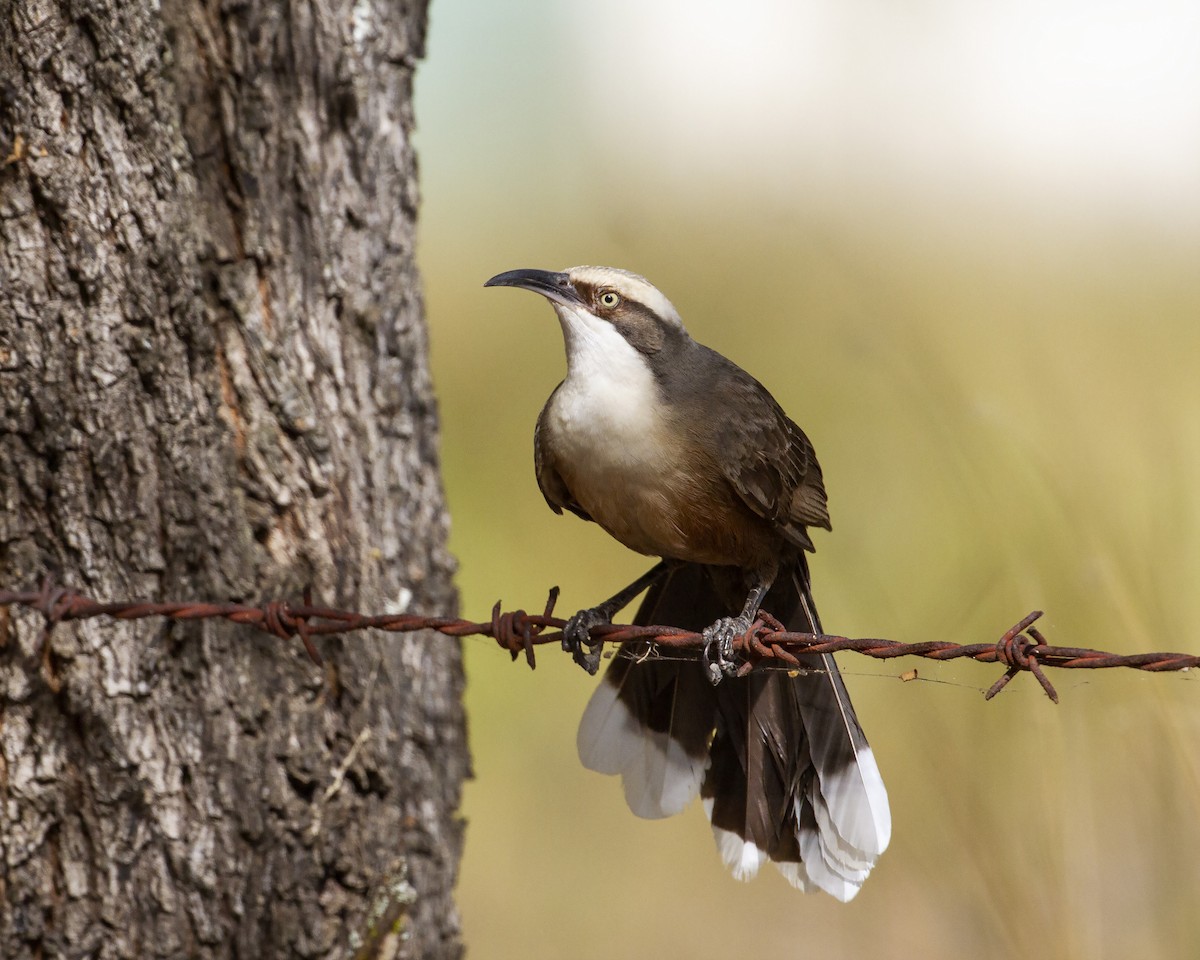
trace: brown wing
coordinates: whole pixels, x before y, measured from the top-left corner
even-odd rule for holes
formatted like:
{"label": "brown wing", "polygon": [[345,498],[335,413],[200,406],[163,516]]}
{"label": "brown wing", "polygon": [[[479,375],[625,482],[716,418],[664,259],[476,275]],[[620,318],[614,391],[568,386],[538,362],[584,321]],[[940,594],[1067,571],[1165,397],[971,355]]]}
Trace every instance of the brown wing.
{"label": "brown wing", "polygon": [[814,526],[831,529],[822,474],[811,442],[759,382],[727,360],[727,366],[716,388],[722,408],[738,412],[736,417],[723,418],[716,428],[723,470],[727,479],[741,498],[754,512],[775,523],[789,540],[808,551],[814,548],[805,528]]}
{"label": "brown wing", "polygon": [[592,517],[585,512],[574,499],[554,464],[554,458],[545,441],[545,423],[550,400],[538,416],[534,437],[535,472],[539,487],[547,503],[556,514],[561,514],[564,508],[585,520],[592,521]]}

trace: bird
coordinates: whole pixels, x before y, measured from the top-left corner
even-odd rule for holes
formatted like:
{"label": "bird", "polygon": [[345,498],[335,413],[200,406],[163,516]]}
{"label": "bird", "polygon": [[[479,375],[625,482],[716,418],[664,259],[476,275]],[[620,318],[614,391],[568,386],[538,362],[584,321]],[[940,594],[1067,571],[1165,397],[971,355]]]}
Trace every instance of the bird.
{"label": "bird", "polygon": [[701,797],[722,860],[738,880],[749,880],[769,861],[796,889],[822,891],[845,903],[857,894],[891,838],[891,819],[886,787],[831,654],[804,654],[799,669],[756,668],[740,672],[733,641],[750,630],[761,609],[772,612],[791,632],[824,633],[812,595],[807,554],[814,549],[809,528],[831,529],[823,477],[812,443],[762,384],[734,362],[690,337],[673,303],[643,276],[613,267],[580,266],[561,271],[520,269],[499,273],[484,284],[536,292],[550,302],[563,332],[567,370],[537,419],[534,442],[536,479],[549,508],[594,522],[627,548],[659,560],[648,572],[608,599],[570,617],[563,629],[563,645],[590,674],[598,670],[603,642],[591,633],[644,592],[634,624],[660,624],[703,633],[704,648],[691,659],[663,658],[647,640],[622,643],[583,712],[576,745],[585,768],[621,777],[626,801],[635,816],[670,817]]}

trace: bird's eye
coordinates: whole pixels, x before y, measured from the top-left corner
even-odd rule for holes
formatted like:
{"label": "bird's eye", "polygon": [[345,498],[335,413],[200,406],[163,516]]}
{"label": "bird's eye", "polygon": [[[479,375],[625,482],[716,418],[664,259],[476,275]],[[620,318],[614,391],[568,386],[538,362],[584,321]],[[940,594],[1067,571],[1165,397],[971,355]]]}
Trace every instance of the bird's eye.
{"label": "bird's eye", "polygon": [[598,299],[601,306],[607,309],[614,309],[620,302],[620,296],[616,293],[612,291],[605,291],[599,295]]}

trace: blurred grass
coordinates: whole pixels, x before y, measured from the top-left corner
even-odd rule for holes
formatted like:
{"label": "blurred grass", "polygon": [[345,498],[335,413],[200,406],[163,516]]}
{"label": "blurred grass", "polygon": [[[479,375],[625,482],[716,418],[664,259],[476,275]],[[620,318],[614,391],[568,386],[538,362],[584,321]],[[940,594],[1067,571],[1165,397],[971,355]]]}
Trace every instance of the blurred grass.
{"label": "blurred grass", "polygon": [[[711,139],[713,157],[651,156],[638,124],[677,121],[663,96],[625,128],[605,95],[617,82],[580,53],[587,16],[538,0],[500,6],[449,0],[433,4],[433,45],[418,77],[423,189],[421,252],[443,432],[443,462],[465,613],[482,618],[499,597],[507,607],[541,608],[547,587],[559,583],[565,613],[606,596],[647,566],[591,525],[548,511],[532,477],[532,424],[564,368],[560,331],[549,307],[532,295],[480,286],[503,269],[605,263],[643,272],[675,302],[693,334],[756,374],[813,439],[825,470],[835,531],[816,534],[815,591],[827,628],[850,635],[988,642],[1035,606],[1051,642],[1126,651],[1200,650],[1200,236],[1195,195],[1180,196],[1175,220],[1133,195],[1096,196],[1095,206],[993,180],[1003,163],[914,180],[885,154],[860,155],[833,125],[811,129],[783,90],[768,123],[792,124],[803,147],[791,188],[779,188],[787,158],[759,158],[743,143],[719,177],[721,137]],[[459,894],[466,941],[474,956],[536,958],[794,956],[900,958],[1178,958],[1200,956],[1200,919],[1193,906],[1200,870],[1200,692],[1192,675],[1052,673],[1063,703],[1050,705],[1030,677],[1018,677],[996,702],[981,700],[999,670],[977,664],[840,660],[890,791],[895,822],[892,845],[854,903],[796,894],[773,872],[739,885],[721,868],[699,806],[665,822],[640,821],[626,810],[618,781],[581,770],[574,751],[575,724],[594,682],[547,648],[533,673],[488,642],[466,640],[467,698],[476,776],[464,799],[468,827]],[[890,129],[939,134],[916,106]],[[905,12],[914,32],[959,7]],[[845,34],[847,71],[868,74]],[[1124,181],[1155,195],[1149,173]],[[920,682],[894,679],[915,665]]]}
{"label": "blurred grass", "polygon": [[[1043,626],[1052,642],[1129,651],[1197,648],[1200,503],[1200,281],[1189,251],[1108,232],[1022,235],[1017,225],[991,221],[972,244],[859,210],[842,217],[743,218],[731,211],[672,209],[632,230],[574,211],[574,222],[535,214],[472,233],[456,208],[427,204],[423,255],[435,370],[442,405],[445,470],[465,612],[482,617],[495,599],[535,609],[552,583],[562,585],[564,612],[602,598],[647,565],[589,525],[548,512],[532,478],[532,423],[563,370],[561,338],[551,310],[534,296],[480,288],[490,274],[514,267],[603,262],[643,271],[675,301],[693,334],[756,373],[816,442],[830,490],[835,532],[820,536],[813,571],[826,626],[850,635],[989,641],[1034,606],[1048,610]],[[574,726],[593,682],[548,649],[533,674],[485,642],[467,641],[468,703],[476,772],[463,808],[469,824],[459,897],[468,944],[478,957],[717,956],[739,954],[904,957],[1185,957],[1200,951],[1200,922],[1193,909],[1200,844],[1197,687],[1190,675],[1054,674],[1063,702],[1054,708],[1025,677],[989,705],[980,696],[998,672],[983,665],[841,661],[892,795],[894,842],[856,902],[794,894],[774,873],[742,886],[722,871],[699,807],[669,822],[640,822],[625,810],[618,782],[581,770],[574,754]],[[923,681],[903,685],[893,677],[915,664]]]}

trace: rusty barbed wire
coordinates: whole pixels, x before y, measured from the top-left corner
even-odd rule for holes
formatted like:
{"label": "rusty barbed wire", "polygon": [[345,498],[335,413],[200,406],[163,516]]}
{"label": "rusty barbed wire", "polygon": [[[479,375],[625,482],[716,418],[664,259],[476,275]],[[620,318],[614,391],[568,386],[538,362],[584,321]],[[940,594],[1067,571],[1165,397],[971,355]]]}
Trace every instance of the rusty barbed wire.
{"label": "rusty barbed wire", "polygon": [[[530,668],[536,667],[535,646],[560,641],[565,620],[553,615],[559,588],[552,588],[542,614],[532,615],[521,609],[504,613],[497,601],[488,621],[407,614],[364,614],[354,611],[313,605],[310,588],[305,588],[301,604],[275,599],[259,605],[205,602],[97,601],[48,579],[35,591],[0,591],[0,648],[7,644],[7,606],[20,606],[40,613],[45,621],[42,642],[44,661],[54,628],[62,622],[106,616],[126,620],[160,617],[175,620],[224,619],[285,640],[299,637],[314,665],[323,662],[313,638],[373,629],[396,634],[428,630],[454,637],[477,635],[492,638],[516,660],[523,653]],[[942,661],[967,658],[983,663],[1002,663],[1007,670],[984,695],[991,700],[1021,671],[1032,673],[1050,699],[1057,704],[1058,696],[1043,668],[1088,669],[1123,667],[1155,672],[1184,671],[1200,665],[1200,656],[1178,653],[1115,654],[1091,649],[1050,645],[1034,624],[1043,614],[1034,610],[1012,626],[994,643],[959,644],[947,641],[898,642],[892,640],[790,632],[770,614],[762,611],[748,633],[734,642],[735,653],[743,660],[737,674],[743,676],[759,665],[772,663],[786,669],[805,669],[798,655],[851,652],[878,659],[913,656]],[[650,642],[652,651],[700,649],[705,642],[702,634],[672,627],[609,624],[592,628],[592,638],[603,643]]]}

